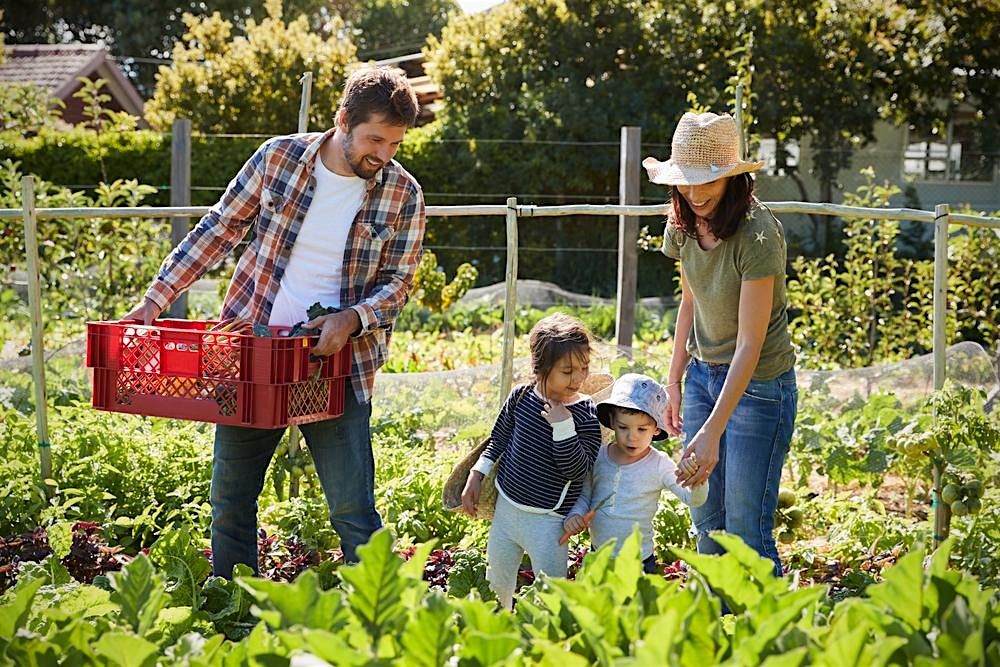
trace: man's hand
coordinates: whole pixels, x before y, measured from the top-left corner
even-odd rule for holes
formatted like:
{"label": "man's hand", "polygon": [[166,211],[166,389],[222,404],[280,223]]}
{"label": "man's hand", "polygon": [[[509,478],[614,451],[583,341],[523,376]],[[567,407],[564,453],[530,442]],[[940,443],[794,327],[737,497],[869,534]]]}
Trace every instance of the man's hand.
{"label": "man's hand", "polygon": [[348,309],[343,311],[321,316],[304,323],[305,328],[317,329],[321,331],[318,343],[312,350],[312,354],[319,356],[326,356],[337,353],[346,345],[350,337],[361,329],[361,322],[358,313],[353,309]]}
{"label": "man's hand", "polygon": [[150,325],[162,312],[160,308],[151,300],[146,298],[141,304],[122,317],[122,321],[134,321],[139,320],[145,325]]}
{"label": "man's hand", "polygon": [[472,469],[469,473],[462,495],[462,507],[464,512],[470,516],[475,517],[481,491],[481,487],[484,476],[481,472]]}

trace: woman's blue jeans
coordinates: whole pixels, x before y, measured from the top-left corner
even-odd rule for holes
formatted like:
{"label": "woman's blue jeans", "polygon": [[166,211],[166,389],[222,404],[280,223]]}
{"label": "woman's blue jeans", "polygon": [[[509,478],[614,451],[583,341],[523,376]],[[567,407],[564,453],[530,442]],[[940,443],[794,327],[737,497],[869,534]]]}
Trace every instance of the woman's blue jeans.
{"label": "woman's blue jeans", "polygon": [[[371,404],[359,404],[348,381],[344,414],[338,418],[302,425],[300,429],[311,453],[330,511],[331,524],[341,539],[341,546],[346,562],[356,562],[356,548],[365,542],[382,524],[374,503],[374,463],[370,432]],[[213,572],[217,576],[231,577],[233,566],[238,563],[247,564],[258,573],[257,524],[258,498],[263,488],[266,471],[285,429],[260,429],[219,425],[216,429],[211,487]]]}
{"label": "woman's blue jeans", "polygon": [[[782,576],[782,567],[773,536],[775,513],[782,469],[790,444],[797,411],[798,394],[794,368],[774,379],[766,381],[751,380],[730,418],[720,441],[719,460],[709,478],[709,496],[704,506],[690,508],[697,535],[697,548],[700,553],[722,553],[723,549],[707,535],[711,531],[720,530],[737,535],[761,555],[774,561],[775,575]],[[692,358],[686,373],[683,401],[683,435],[685,444],[691,441],[707,420],[719,397],[729,369],[728,365],[708,364]]]}

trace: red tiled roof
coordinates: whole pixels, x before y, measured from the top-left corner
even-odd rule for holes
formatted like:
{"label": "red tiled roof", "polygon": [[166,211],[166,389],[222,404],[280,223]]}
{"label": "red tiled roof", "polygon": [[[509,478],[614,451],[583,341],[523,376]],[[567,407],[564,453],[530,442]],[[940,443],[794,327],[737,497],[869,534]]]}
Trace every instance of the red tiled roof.
{"label": "red tiled roof", "polygon": [[79,86],[78,77],[105,78],[108,82],[108,92],[116,96],[125,109],[137,115],[142,115],[143,100],[115,63],[110,58],[108,49],[100,45],[85,44],[33,45],[7,45],[4,49],[4,62],[0,63],[0,82],[19,83],[31,83],[51,93],[54,97],[66,101]]}

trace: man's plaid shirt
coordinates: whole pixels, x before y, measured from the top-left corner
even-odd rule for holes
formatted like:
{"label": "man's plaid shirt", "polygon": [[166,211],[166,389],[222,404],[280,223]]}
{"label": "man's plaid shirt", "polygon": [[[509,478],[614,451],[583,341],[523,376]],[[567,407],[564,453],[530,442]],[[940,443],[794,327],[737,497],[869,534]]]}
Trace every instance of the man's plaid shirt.
{"label": "man's plaid shirt", "polygon": [[[322,142],[332,137],[333,129],[323,133],[300,134],[273,138],[259,148],[230,183],[221,199],[166,259],[145,296],[163,308],[234,250],[252,226],[255,236],[241,256],[222,307],[222,318],[233,317],[266,324],[292,249],[315,191],[314,165]],[[393,323],[407,299],[421,254],[425,223],[423,193],[416,180],[393,159],[368,181],[363,203],[350,230],[343,260],[341,304],[350,304],[360,315],[362,330],[353,340],[353,387],[359,402],[369,401],[373,391],[375,373],[384,362]]]}

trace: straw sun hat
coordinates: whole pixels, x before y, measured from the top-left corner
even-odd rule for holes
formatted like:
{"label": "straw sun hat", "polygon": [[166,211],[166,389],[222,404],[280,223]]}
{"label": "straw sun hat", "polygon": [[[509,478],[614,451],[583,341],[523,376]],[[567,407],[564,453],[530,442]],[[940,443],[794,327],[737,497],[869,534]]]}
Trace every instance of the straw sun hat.
{"label": "straw sun hat", "polygon": [[745,161],[740,158],[739,136],[735,120],[728,114],[719,115],[709,112],[698,114],[687,112],[681,118],[673,135],[670,159],[662,162],[653,157],[644,158],[643,164],[652,183],[668,185],[701,185],[721,178],[758,170],[764,166],[764,161]]}

